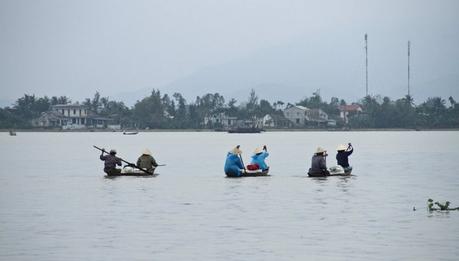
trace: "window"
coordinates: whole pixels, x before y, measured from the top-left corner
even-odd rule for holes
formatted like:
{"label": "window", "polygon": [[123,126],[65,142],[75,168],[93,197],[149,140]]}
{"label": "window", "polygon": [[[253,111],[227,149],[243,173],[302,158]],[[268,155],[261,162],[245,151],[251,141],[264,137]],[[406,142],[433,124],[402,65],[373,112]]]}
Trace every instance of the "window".
{"label": "window", "polygon": [[76,113],[76,109],[74,109],[73,112],[74,116]]}
{"label": "window", "polygon": [[84,125],[85,123],[85,119],[83,117],[81,120],[81,124]]}
{"label": "window", "polygon": [[76,124],[76,118],[73,118],[72,120],[72,124]]}
{"label": "window", "polygon": [[296,120],[297,125],[298,124],[300,123],[300,119],[298,117]]}
{"label": "window", "polygon": [[62,109],[62,114],[65,115],[64,109]]}

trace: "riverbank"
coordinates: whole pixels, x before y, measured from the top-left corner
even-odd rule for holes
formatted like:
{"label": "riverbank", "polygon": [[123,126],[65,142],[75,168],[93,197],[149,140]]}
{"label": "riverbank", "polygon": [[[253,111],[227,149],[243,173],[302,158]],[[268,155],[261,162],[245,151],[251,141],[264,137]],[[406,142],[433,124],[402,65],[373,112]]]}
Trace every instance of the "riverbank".
{"label": "riverbank", "polygon": [[[427,129],[416,129],[394,128],[364,128],[360,129],[266,129],[265,132],[362,132],[381,131],[385,132],[390,131],[398,131],[402,132],[411,131],[459,131],[459,128],[449,128]],[[72,130],[50,129],[45,129],[35,128],[33,129],[12,129],[16,132],[54,132],[58,133],[77,132],[117,132],[122,133],[125,131],[121,130],[97,129],[76,129]],[[140,133],[145,132],[227,132],[225,131],[216,131],[213,129],[150,129],[146,130],[136,130]],[[0,132],[9,132],[11,129],[0,129]],[[128,132],[133,130],[127,130]]]}

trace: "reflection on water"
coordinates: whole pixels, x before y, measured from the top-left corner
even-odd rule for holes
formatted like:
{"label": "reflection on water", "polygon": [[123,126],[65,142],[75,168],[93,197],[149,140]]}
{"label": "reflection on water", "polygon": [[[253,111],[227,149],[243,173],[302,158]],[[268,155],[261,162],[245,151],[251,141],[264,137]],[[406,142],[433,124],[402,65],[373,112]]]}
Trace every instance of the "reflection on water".
{"label": "reflection on water", "polygon": [[[291,132],[265,133],[258,135],[229,135],[225,133],[169,133],[165,132],[124,136],[119,133],[22,133],[15,138],[0,133],[1,154],[0,195],[0,260],[182,260],[334,260],[455,260],[459,254],[459,212],[428,212],[425,208],[427,198],[451,201],[452,205],[459,205],[459,181],[454,170],[459,168],[458,132]],[[150,148],[159,163],[166,163],[158,177],[126,177],[104,178],[103,165],[92,145],[115,148],[124,159],[134,161],[145,147]],[[350,159],[355,168],[352,177],[307,178],[306,172],[312,152],[319,145],[329,149],[349,141],[355,145],[355,152]],[[244,151],[250,151],[261,144],[269,144],[271,177],[225,178],[223,167],[226,152],[236,144],[241,144]],[[334,165],[333,157],[329,157],[327,165]],[[249,154],[243,154],[245,163],[249,161]]]}

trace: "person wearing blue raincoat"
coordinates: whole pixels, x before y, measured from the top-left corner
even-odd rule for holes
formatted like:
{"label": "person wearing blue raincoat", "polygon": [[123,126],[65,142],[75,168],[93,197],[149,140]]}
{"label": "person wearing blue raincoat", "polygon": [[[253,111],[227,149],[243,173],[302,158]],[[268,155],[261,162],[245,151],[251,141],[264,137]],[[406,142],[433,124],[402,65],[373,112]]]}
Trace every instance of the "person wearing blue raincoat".
{"label": "person wearing blue raincoat", "polygon": [[262,171],[269,169],[268,165],[266,164],[265,160],[269,155],[269,153],[267,151],[266,145],[262,147],[264,148],[259,147],[254,151],[254,155],[252,157],[251,164],[257,164]]}
{"label": "person wearing blue raincoat", "polygon": [[237,146],[227,154],[227,155],[224,168],[225,174],[230,177],[238,177],[242,176],[243,172],[244,166],[240,157],[240,155],[242,152],[239,148],[239,146]]}

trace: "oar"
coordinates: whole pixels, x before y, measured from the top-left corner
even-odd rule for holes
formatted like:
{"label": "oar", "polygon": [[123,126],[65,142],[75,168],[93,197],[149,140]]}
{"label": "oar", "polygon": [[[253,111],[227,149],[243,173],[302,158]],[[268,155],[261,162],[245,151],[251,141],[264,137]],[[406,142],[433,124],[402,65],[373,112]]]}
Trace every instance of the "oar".
{"label": "oar", "polygon": [[[148,174],[152,174],[153,173],[149,172],[146,170],[142,168],[138,167],[138,166],[123,159],[119,157],[116,158],[118,158],[123,162],[129,165],[130,166],[132,166]],[[103,149],[100,148],[94,145],[93,146],[93,147],[103,152],[108,153],[108,152]]]}
{"label": "oar", "polygon": [[[247,171],[245,165],[243,161],[242,156],[240,153],[239,155],[238,155],[240,159],[243,166],[245,172],[247,173]],[[240,145],[236,145],[238,146],[235,148],[239,149],[240,147]]]}

